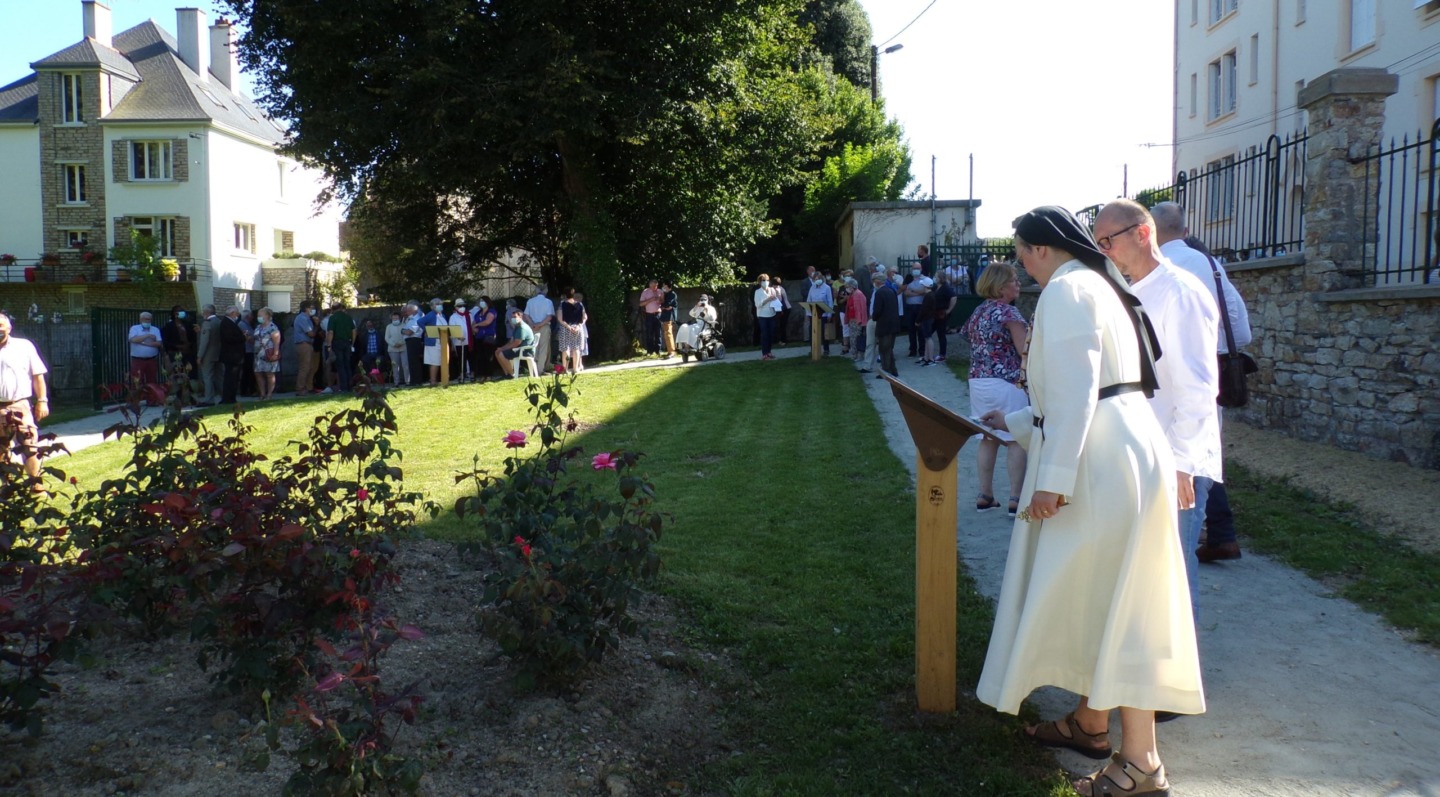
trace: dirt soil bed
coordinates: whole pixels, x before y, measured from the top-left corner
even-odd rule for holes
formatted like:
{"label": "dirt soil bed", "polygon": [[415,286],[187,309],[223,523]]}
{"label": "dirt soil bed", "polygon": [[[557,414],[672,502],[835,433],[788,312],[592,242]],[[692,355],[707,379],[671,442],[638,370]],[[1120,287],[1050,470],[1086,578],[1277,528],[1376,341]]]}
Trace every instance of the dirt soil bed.
{"label": "dirt soil bed", "polygon": [[[632,638],[573,692],[561,695],[518,695],[512,687],[513,670],[478,630],[475,613],[481,595],[481,575],[447,543],[421,540],[405,543],[399,558],[403,584],[389,601],[398,619],[422,627],[424,640],[398,643],[381,663],[384,682],[394,690],[418,678],[425,697],[420,722],[401,731],[397,752],[425,760],[424,795],[698,795],[692,780],[706,763],[733,750],[719,731],[717,686],[701,681],[729,671],[714,654],[689,652],[675,637],[673,616],[663,599],[647,597],[636,613],[650,629],[650,639]],[[196,647],[179,637],[155,643],[116,642],[102,651],[98,665],[89,669],[66,667],[58,675],[64,692],[46,704],[46,734],[35,744],[22,735],[0,730],[0,795],[278,795],[293,767],[283,755],[274,756],[268,772],[254,772],[241,767],[247,752],[263,748],[257,729],[261,714],[213,691],[195,663]]]}
{"label": "dirt soil bed", "polygon": [[1440,525],[1435,522],[1435,502],[1440,493],[1440,471],[1417,468],[1403,463],[1379,461],[1360,454],[1317,443],[1296,440],[1276,431],[1257,429],[1237,422],[1226,422],[1223,432],[1226,457],[1264,476],[1287,479],[1296,485],[1336,502],[1353,505],[1366,519],[1369,527],[1397,538],[1419,551],[1440,553]]}

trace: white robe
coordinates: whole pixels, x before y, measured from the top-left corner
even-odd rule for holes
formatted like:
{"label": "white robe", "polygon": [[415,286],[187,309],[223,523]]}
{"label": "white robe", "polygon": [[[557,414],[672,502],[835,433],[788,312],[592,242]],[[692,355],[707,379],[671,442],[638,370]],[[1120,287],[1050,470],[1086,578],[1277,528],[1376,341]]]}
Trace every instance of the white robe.
{"label": "white robe", "polygon": [[[1110,284],[1076,260],[1059,268],[1038,301],[1026,373],[1032,406],[1007,416],[1007,426],[1028,452],[1022,507],[1038,489],[1064,495],[1069,503],[1046,521],[1015,522],[995,624],[976,696],[1003,712],[1017,713],[1022,701],[1037,687],[1051,684],[1089,697],[1089,705],[1099,711],[1121,706],[1191,714],[1205,711],[1199,663],[1185,568],[1176,525],[1176,473],[1170,448],[1143,393],[1134,392],[1098,401],[1097,390],[1109,385],[1139,380],[1139,353],[1133,326]],[[1035,428],[1031,416],[1044,417],[1043,429]]]}

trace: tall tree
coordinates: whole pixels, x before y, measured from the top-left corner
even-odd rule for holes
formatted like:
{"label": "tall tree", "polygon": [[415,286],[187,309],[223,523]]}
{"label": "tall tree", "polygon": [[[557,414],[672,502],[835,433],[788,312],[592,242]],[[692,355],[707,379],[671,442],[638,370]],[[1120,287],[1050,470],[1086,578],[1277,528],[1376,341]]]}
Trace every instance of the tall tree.
{"label": "tall tree", "polygon": [[375,207],[402,208],[424,222],[435,240],[412,239],[409,244],[437,247],[417,258],[438,277],[455,261],[487,263],[487,254],[518,246],[535,253],[547,282],[581,286],[602,340],[620,328],[624,287],[655,271],[709,277],[730,275],[736,253],[772,229],[765,200],[797,177],[797,167],[819,136],[812,100],[796,77],[806,35],[796,23],[803,0],[710,0],[702,4],[647,0],[224,0],[246,25],[240,55],[257,77],[263,105],[291,125],[291,152],[325,169],[342,199],[372,190]]}

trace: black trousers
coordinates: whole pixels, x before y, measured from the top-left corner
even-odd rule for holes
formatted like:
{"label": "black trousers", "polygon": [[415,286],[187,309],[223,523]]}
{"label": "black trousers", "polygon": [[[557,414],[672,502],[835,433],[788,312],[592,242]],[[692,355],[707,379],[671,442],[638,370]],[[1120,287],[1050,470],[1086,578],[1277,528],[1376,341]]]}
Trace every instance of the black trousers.
{"label": "black trousers", "polygon": [[893,376],[899,377],[895,362],[894,351],[896,337],[895,333],[887,334],[876,333],[876,343],[878,347],[878,357],[882,370]]}
{"label": "black trousers", "polygon": [[424,345],[423,339],[419,337],[405,338],[406,352],[410,365],[410,374],[411,378],[410,385],[417,385],[425,383],[428,372],[423,361]]}
{"label": "black trousers", "polygon": [[237,399],[237,392],[242,371],[242,361],[222,362],[223,372],[221,394],[221,404],[234,404]]}
{"label": "black trousers", "polygon": [[645,313],[644,326],[644,346],[646,351],[652,354],[660,352],[663,348],[661,338],[661,329],[658,313]]}

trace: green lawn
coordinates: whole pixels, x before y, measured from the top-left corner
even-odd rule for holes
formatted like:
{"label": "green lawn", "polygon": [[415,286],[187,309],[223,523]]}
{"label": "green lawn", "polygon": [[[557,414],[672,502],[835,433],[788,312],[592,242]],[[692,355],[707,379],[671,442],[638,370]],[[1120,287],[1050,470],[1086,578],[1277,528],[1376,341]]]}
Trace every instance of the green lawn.
{"label": "green lawn", "polygon": [[[704,788],[742,795],[803,794],[935,794],[1054,795],[1070,793],[1053,759],[1017,739],[1018,721],[964,697],[978,677],[991,623],[991,608],[962,573],[959,603],[961,710],[949,716],[922,717],[913,710],[914,497],[904,469],[889,451],[863,386],[842,357],[814,364],[801,359],[686,369],[645,369],[580,376],[573,406],[587,427],[580,443],[590,452],[619,447],[646,452],[642,468],[655,482],[659,508],[675,517],[661,545],[667,568],[661,589],[677,600],[690,644],[726,654],[741,671],[706,673],[725,694],[726,725],[740,752],[703,775]],[[469,467],[475,454],[494,467],[504,454],[498,440],[508,428],[529,429],[520,382],[393,393],[407,483],[449,508],[458,494],[452,474]],[[320,412],[345,398],[272,403],[247,415],[255,447],[279,456]],[[62,466],[91,483],[123,462],[123,448],[106,446],[82,452]],[[459,540],[466,532],[450,511],[422,528],[427,535]]]}

